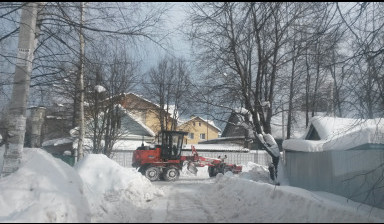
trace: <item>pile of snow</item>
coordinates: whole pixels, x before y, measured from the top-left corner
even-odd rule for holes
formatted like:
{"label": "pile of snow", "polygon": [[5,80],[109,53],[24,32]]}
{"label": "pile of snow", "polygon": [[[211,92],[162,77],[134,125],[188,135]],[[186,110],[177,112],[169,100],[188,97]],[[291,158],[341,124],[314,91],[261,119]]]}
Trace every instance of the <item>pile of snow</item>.
{"label": "pile of snow", "polygon": [[[235,175],[230,172],[219,174],[214,178],[209,178],[207,167],[197,167],[199,171],[195,176],[183,168],[179,181],[173,183],[151,182],[133,168],[124,168],[102,154],[91,154],[87,155],[73,167],[47,153],[43,150],[24,148],[22,162],[18,171],[6,177],[0,179],[0,222],[100,222],[155,222],[164,218],[164,222],[171,220],[185,220],[185,222],[195,222],[203,220],[207,222],[231,222],[235,223],[244,222],[384,222],[384,210],[353,202],[343,197],[323,192],[313,192],[298,188],[284,185],[278,186],[271,185],[268,177],[269,173],[267,167],[250,162],[243,165],[243,172]],[[197,209],[202,212],[196,216]],[[205,183],[199,185],[193,184],[198,182]],[[184,208],[192,208],[180,210],[180,206]],[[162,190],[167,189],[167,194]],[[177,188],[177,184],[182,187]]]}
{"label": "pile of snow", "polygon": [[91,222],[91,215],[87,199],[84,194],[83,189],[83,183],[81,179],[74,169],[62,161],[53,157],[43,150],[34,148],[24,148],[23,157],[19,170],[11,175],[0,179],[0,222]]}
{"label": "pile of snow", "polygon": [[[318,194],[299,188],[287,186],[275,186],[267,183],[250,181],[230,175],[217,174],[215,183],[211,189],[207,193],[206,201],[213,201],[219,205],[220,209],[216,209],[212,216],[220,218],[214,222],[234,222],[232,223],[246,222],[298,222],[382,222],[382,220],[376,216],[370,216],[370,211],[364,211],[363,209],[356,209],[350,205],[344,205],[334,200],[319,196]],[[356,208],[360,207],[359,203],[355,203]]]}
{"label": "pile of snow", "polygon": [[239,175],[240,178],[254,181],[259,182],[268,183],[272,183],[269,174],[268,168],[269,167],[258,164],[251,162],[246,163],[248,164],[242,165],[242,171]]}
{"label": "pile of snow", "polygon": [[92,222],[135,222],[142,221],[142,217],[146,217],[145,213],[146,211],[148,202],[159,196],[163,196],[163,191],[155,186],[145,177],[133,168],[124,168],[114,161],[102,154],[87,154],[80,162],[76,164],[75,168],[83,180],[85,187],[85,193],[89,201],[92,213]]}

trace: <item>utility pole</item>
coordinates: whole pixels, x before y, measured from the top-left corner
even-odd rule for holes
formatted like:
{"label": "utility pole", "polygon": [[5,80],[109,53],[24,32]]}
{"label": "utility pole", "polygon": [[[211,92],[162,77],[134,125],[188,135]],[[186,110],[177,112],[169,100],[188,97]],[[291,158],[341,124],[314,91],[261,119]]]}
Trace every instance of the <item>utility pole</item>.
{"label": "utility pole", "polygon": [[26,125],[26,113],[30,84],[30,79],[32,68],[33,55],[37,42],[35,39],[38,28],[36,27],[38,10],[40,3],[32,2],[25,2],[22,8],[18,41],[18,48],[17,59],[13,83],[13,87],[9,110],[7,117],[4,160],[1,175],[2,178],[17,171],[20,165],[24,144]]}
{"label": "utility pole", "polygon": [[84,15],[84,11],[85,3],[81,1],[80,6],[80,26],[79,30],[80,48],[80,60],[79,79],[80,103],[79,107],[80,111],[79,118],[79,129],[80,129],[78,145],[77,161],[81,160],[82,159],[84,155],[83,144],[85,134],[84,125],[84,44],[85,46],[83,34]]}

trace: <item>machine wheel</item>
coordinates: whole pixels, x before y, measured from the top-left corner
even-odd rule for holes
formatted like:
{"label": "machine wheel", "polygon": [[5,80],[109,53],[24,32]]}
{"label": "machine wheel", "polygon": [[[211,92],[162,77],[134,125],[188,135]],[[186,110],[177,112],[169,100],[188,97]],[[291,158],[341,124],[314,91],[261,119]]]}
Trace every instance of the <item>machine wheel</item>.
{"label": "machine wheel", "polygon": [[145,172],[145,176],[151,181],[155,181],[159,179],[160,174],[160,170],[159,168],[155,166],[150,166],[152,167],[147,168]]}
{"label": "machine wheel", "polygon": [[223,175],[224,174],[229,171],[233,172],[231,171],[233,170],[229,167],[224,167],[223,171]]}
{"label": "machine wheel", "polygon": [[217,175],[218,171],[216,167],[214,166],[209,166],[208,168],[208,172],[210,177],[215,177]]}
{"label": "machine wheel", "polygon": [[138,171],[139,172],[143,175],[145,175],[145,171],[147,167],[145,166],[143,166],[139,168]]}
{"label": "machine wheel", "polygon": [[163,174],[163,176],[164,180],[169,181],[174,181],[178,179],[180,174],[178,169],[175,167],[168,167],[170,168],[166,168]]}

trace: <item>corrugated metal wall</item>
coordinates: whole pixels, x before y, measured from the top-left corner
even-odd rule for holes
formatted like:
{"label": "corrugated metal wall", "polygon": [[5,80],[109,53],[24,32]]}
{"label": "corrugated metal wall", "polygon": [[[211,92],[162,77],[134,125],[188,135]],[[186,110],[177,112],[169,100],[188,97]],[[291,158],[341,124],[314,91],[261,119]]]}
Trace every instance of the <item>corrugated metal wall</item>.
{"label": "corrugated metal wall", "polygon": [[310,190],[319,191],[324,191],[340,195],[355,201],[381,208],[384,208],[384,149],[368,149],[364,150],[352,150],[336,151],[314,152],[308,152],[286,151],[284,161],[286,173],[289,180],[290,185]]}
{"label": "corrugated metal wall", "polygon": [[[226,152],[198,152],[199,156],[215,158],[219,156],[224,157],[224,155],[227,155],[225,162],[239,165],[242,164],[247,164],[249,161],[252,162],[267,166],[272,161],[270,156],[264,151],[259,150],[254,153],[248,153]],[[122,166],[127,167],[131,167],[133,151],[115,150],[112,154],[111,158]],[[182,155],[191,155],[191,152],[182,151]]]}

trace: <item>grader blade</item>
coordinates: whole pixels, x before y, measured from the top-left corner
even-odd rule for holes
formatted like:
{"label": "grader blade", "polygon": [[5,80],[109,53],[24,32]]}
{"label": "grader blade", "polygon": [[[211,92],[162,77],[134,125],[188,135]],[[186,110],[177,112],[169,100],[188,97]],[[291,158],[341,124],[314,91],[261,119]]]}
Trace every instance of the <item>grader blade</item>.
{"label": "grader blade", "polygon": [[196,165],[192,162],[189,162],[187,166],[188,171],[189,171],[194,174],[196,175],[198,170],[195,166]]}

